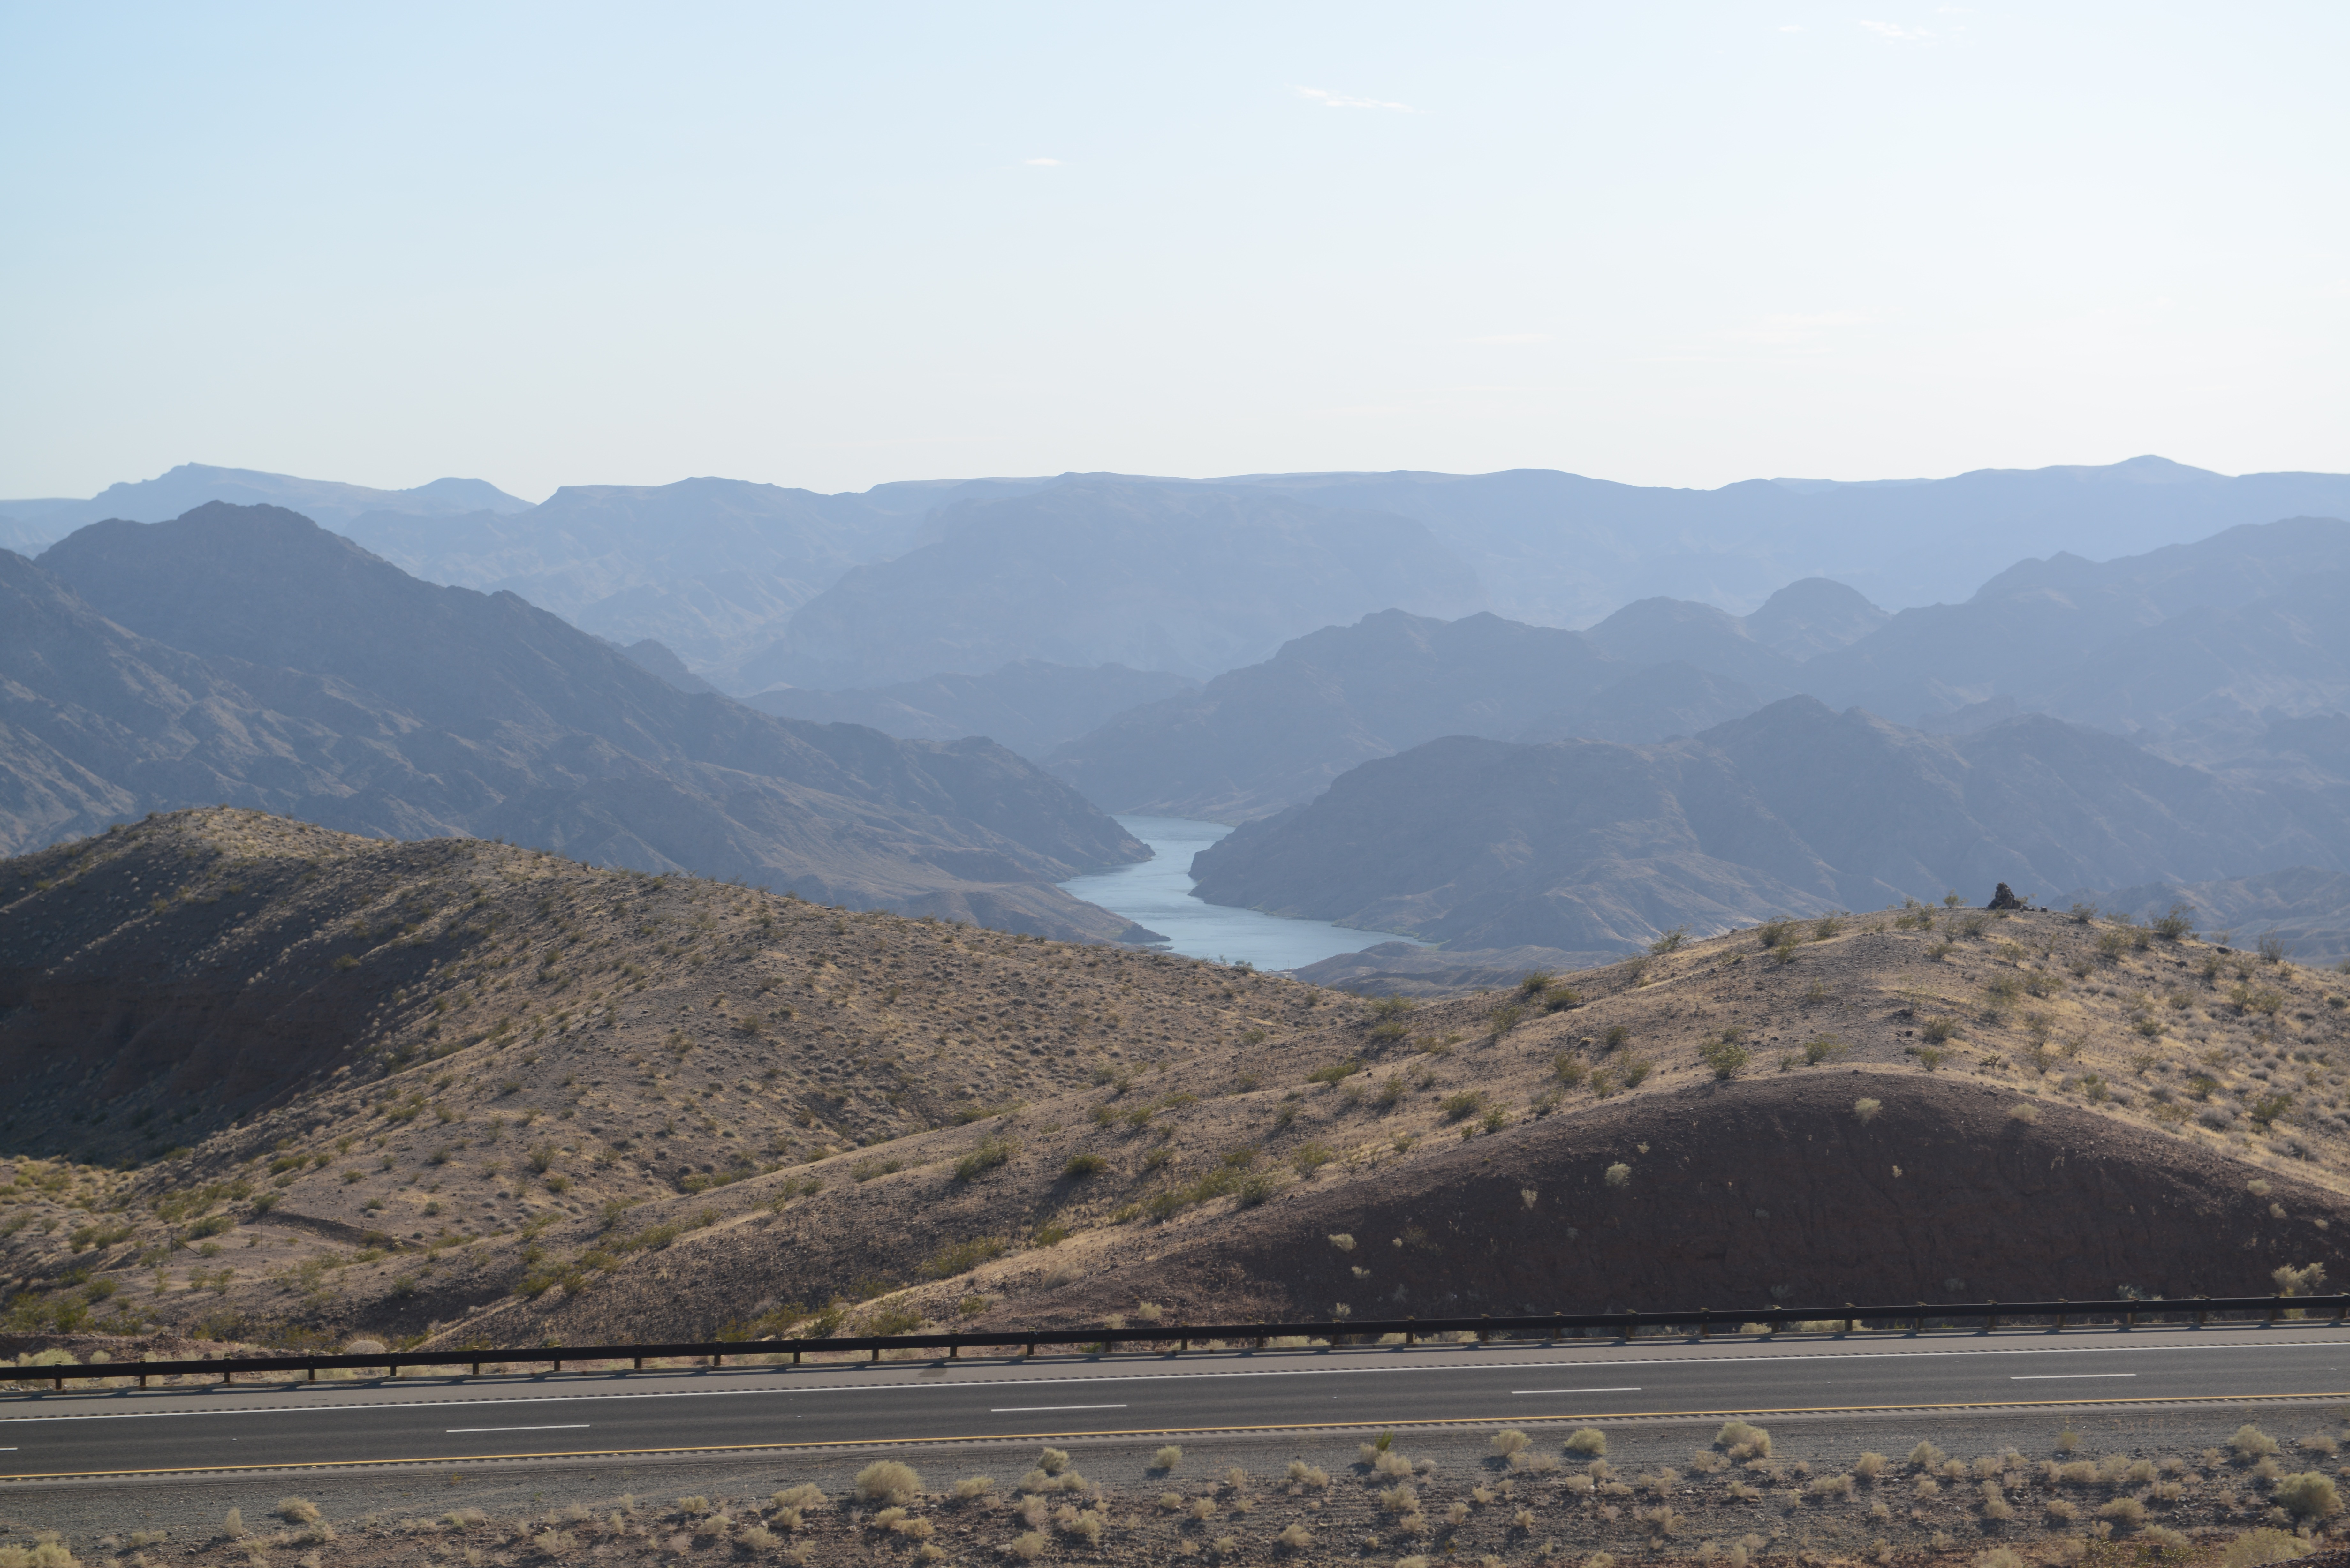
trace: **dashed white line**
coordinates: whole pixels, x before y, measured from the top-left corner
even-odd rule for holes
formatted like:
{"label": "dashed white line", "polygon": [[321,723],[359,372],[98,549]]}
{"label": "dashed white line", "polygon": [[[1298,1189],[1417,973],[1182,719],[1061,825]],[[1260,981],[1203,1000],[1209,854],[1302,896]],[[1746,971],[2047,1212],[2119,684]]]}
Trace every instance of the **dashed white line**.
{"label": "dashed white line", "polygon": [[567,1429],[586,1429],[591,1425],[588,1423],[443,1429],[448,1435],[463,1434],[534,1431]]}
{"label": "dashed white line", "polygon": [[1619,1392],[1634,1392],[1642,1391],[1638,1386],[1565,1389],[1519,1389],[1511,1391],[1513,1396],[1566,1396]]}
{"label": "dashed white line", "polygon": [[1041,1407],[992,1407],[989,1413],[1032,1413],[1120,1409],[1128,1407],[1123,1404],[1107,1404],[1103,1405],[1080,1405]]}
{"label": "dashed white line", "polygon": [[2012,1375],[2010,1380],[2074,1380],[2105,1378],[2135,1377],[2137,1373],[2120,1373],[2041,1375]]}

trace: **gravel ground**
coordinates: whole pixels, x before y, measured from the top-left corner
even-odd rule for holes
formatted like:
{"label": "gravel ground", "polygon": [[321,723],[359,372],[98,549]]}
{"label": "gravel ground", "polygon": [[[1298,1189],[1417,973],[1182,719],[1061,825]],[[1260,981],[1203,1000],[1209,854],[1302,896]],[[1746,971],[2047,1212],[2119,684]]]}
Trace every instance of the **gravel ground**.
{"label": "gravel ground", "polygon": [[[1967,1561],[2004,1546],[2036,1563],[2182,1558],[2178,1543],[2097,1515],[2104,1505],[2141,1499],[2147,1523],[2190,1537],[2197,1560],[2247,1530],[2283,1520],[2253,1459],[2228,1449],[2240,1427],[2252,1421],[2280,1444],[2274,1465],[2334,1479],[2345,1408],[2309,1406],[1994,1414],[1773,1418],[1768,1459],[1725,1464],[1718,1423],[1671,1419],[1610,1424],[1604,1467],[1562,1450],[1567,1427],[1529,1423],[1530,1444],[1514,1470],[1482,1432],[1398,1430],[1389,1451],[1412,1462],[1410,1475],[1379,1474],[1364,1458],[1365,1431],[1188,1438],[1171,1471],[1156,1467],[1156,1440],[1072,1440],[1052,1490],[1035,1492],[1038,1445],[943,1445],[742,1456],[274,1472],[241,1477],[10,1484],[0,1490],[0,1538],[23,1543],[49,1530],[83,1560],[119,1558],[125,1568],[193,1558],[234,1565],[289,1552],[307,1568],[386,1564],[525,1565],[567,1558],[673,1563],[733,1561],[1004,1563],[1032,1547],[1038,1560],[1118,1563],[1201,1562],[1585,1561],[1596,1552],[1648,1560]],[[1965,1463],[2013,1451],[1990,1467],[2011,1519],[1986,1519],[1982,1480],[1943,1476],[1927,1497],[1908,1458],[1922,1439]],[[856,1476],[879,1458],[911,1464],[922,1487],[899,1527],[855,1497]],[[2159,1481],[2052,1482],[2041,1466],[2107,1459],[2174,1462]],[[789,1514],[774,1500],[782,1488],[819,1488],[825,1501]],[[1864,1451],[1890,1457],[1884,1474],[1840,1490]],[[952,1501],[953,1482],[981,1474],[996,1483],[976,1500]],[[234,1508],[250,1534],[232,1539],[223,1522]],[[2049,1517],[2052,1499],[2077,1510],[2070,1521]]]}

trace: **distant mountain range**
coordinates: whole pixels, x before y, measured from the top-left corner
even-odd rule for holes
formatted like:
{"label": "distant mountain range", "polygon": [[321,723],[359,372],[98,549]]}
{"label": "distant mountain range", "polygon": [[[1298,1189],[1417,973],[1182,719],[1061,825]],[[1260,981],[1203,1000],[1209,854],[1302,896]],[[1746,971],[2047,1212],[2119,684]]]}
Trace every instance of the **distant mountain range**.
{"label": "distant mountain range", "polygon": [[609,645],[515,597],[428,585],[285,509],[211,504],[167,524],[103,523],[80,529],[34,561],[0,551],[0,853],[13,853],[152,811],[213,802],[261,807],[349,831],[411,838],[452,832],[507,838],[597,863],[730,877],[818,899],[1097,940],[1145,933],[1052,886],[1081,871],[1147,858],[1145,848],[1066,786],[988,741],[902,742],[858,726],[802,723],[760,714],[718,695],[683,693]]}
{"label": "distant mountain range", "polygon": [[1534,945],[1569,950],[1633,950],[1678,925],[1703,934],[1781,915],[1813,916],[1957,891],[1979,903],[1999,881],[2043,900],[2065,889],[2220,878],[2254,866],[2350,869],[2350,821],[2338,800],[2284,786],[2243,785],[2155,757],[2126,741],[2041,715],[2017,718],[1961,737],[1936,737],[1797,696],[1685,740],[1647,748],[1581,740],[1529,745],[1456,736],[1356,767],[1310,804],[1244,825],[1193,860],[1204,899],[1396,932],[1468,950]]}
{"label": "distant mountain range", "polygon": [[[294,510],[338,533],[364,514],[390,513],[423,516],[499,515],[529,512],[531,504],[478,479],[445,478],[407,490],[391,490],[249,470],[186,463],[151,480],[119,483],[90,499],[0,500],[0,518],[14,524],[13,536],[46,545],[90,523],[117,519],[144,522],[166,521],[211,502],[276,505]],[[1,538],[11,549],[23,546]]]}
{"label": "distant mountain range", "polygon": [[2012,566],[1964,602],[1886,614],[1844,586],[1815,579],[1789,586],[1743,619],[1692,601],[1639,600],[1581,634],[1478,617],[1450,624],[1388,613],[1295,639],[1265,663],[1225,673],[1196,691],[1124,713],[1052,755],[1050,766],[1107,808],[1241,821],[1310,800],[1349,767],[1450,733],[1527,742],[1575,738],[1645,742],[1694,733],[1799,692],[1939,732],[1963,732],[2035,711],[2131,736],[2159,753],[2239,780],[2350,791],[2350,522],[2297,519],[2230,529],[2207,540],[2099,564],[2065,556]]}
{"label": "distant mountain range", "polygon": [[[1644,598],[1683,600],[1736,615],[1803,578],[1829,577],[1875,604],[1905,607],[1954,600],[2024,556],[2127,555],[2292,515],[2350,516],[2350,476],[2290,473],[2225,476],[2147,456],[2107,466],[1999,471],[1898,483],[1756,479],[1707,492],[1633,486],[1538,469],[1466,476],[1419,472],[1247,475],[1198,482],[1105,474],[886,484],[840,496],[709,477],[660,486],[570,486],[535,508],[477,481],[450,479],[397,493],[195,464],[87,500],[0,501],[0,544],[30,552],[85,523],[117,516],[155,522],[212,499],[289,505],[428,580],[492,591],[506,587],[613,641],[659,640],[720,689],[743,695],[778,685],[872,688],[940,674],[986,675],[1013,659],[1165,670],[1199,680],[1264,659],[1287,639],[1391,607],[1447,618],[1481,608],[1534,626],[1586,626]],[[1758,646],[1799,660],[1823,650],[1755,633]],[[1234,532],[1263,535],[1258,553],[1241,551]]]}
{"label": "distant mountain range", "polygon": [[1051,755],[1051,768],[1109,810],[1237,822],[1312,799],[1354,765],[1448,734],[1540,741],[1570,735],[1638,742],[1697,732],[1797,690],[1804,664],[1781,648],[1836,647],[1885,623],[1886,614],[1842,585],[1812,580],[1785,587],[1744,620],[1707,606],[1652,598],[1627,607],[1586,633],[1529,626],[1485,614],[1449,623],[1393,609],[1293,640],[1267,662],[1222,674],[1201,689],[1119,715]]}
{"label": "distant mountain range", "polygon": [[794,614],[784,639],[740,667],[738,685],[866,686],[940,673],[984,674],[1019,659],[1080,666],[1114,663],[1200,679],[1263,658],[1296,631],[1394,606],[1449,617],[1481,607],[1483,596],[1473,573],[1415,522],[1385,513],[1340,511],[1278,494],[1224,487],[1073,479],[1011,499],[963,502],[931,514],[924,544],[888,562],[855,568]]}
{"label": "distant mountain range", "polygon": [[[941,675],[886,687],[830,691],[786,687],[743,698],[747,706],[780,716],[822,722],[860,723],[905,738],[941,740],[981,733],[1036,762],[1128,710],[1196,690],[1197,682],[1168,672],[1134,670],[1115,663],[1087,669],[1025,659],[1013,661],[989,676]],[[643,650],[658,644],[639,644],[629,651],[642,663],[655,656]],[[695,680],[678,664],[669,678],[680,682]]]}

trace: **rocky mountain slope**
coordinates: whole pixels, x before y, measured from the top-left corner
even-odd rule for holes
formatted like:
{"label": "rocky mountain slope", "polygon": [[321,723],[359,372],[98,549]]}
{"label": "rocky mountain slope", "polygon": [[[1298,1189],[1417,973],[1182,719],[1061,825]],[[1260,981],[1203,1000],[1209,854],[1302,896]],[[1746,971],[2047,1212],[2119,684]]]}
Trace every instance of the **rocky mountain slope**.
{"label": "rocky mountain slope", "polygon": [[744,705],[782,717],[862,724],[902,738],[937,740],[980,734],[1036,762],[1126,711],[1197,691],[1198,683],[1183,676],[1111,664],[1084,669],[1024,659],[986,675],[944,674],[890,686],[827,691],[796,687],[779,688],[742,698]]}
{"label": "rocky mountain slope", "polygon": [[1309,805],[1242,827],[1194,858],[1200,898],[1480,949],[1530,943],[1564,949],[1633,950],[1676,926],[1706,933],[1781,914],[1815,914],[2006,880],[2029,895],[2177,878],[2194,880],[2296,864],[2340,870],[2350,853],[2350,824],[2329,798],[2279,787],[2246,787],[2158,759],[2119,739],[2042,717],[2020,718],[1964,737],[1933,737],[1796,697],[1685,741],[1650,748],[1573,741],[1536,746],[1452,738],[1357,768]]}
{"label": "rocky mountain slope", "polygon": [[1201,679],[1266,657],[1288,637],[1389,607],[1442,615],[1462,615],[1482,602],[1475,574],[1412,520],[1228,487],[1075,475],[1022,496],[945,505],[926,521],[920,547],[849,573],[795,613],[783,639],[741,666],[733,690],[755,691],[785,683],[826,689],[892,683],[945,672],[980,675],[1023,658],[1086,668],[1111,662]]}
{"label": "rocky mountain slope", "polygon": [[2350,517],[2350,477],[2312,473],[2223,475],[2149,455],[2107,465],[2067,465],[2034,470],[1980,470],[1947,478],[1898,483],[1750,480],[1707,492],[1637,486],[1552,471],[1521,470],[1476,476],[1417,472],[1260,475],[1239,481],[1332,505],[1375,509],[1415,519],[1476,571],[1495,613],[1536,624],[1585,626],[1632,601],[1661,596],[1739,610],[1804,577],[1828,576],[1881,604],[1915,607],[1952,600],[2016,560],[2060,552],[2100,559],[2203,538],[2226,528],[2302,514]]}
{"label": "rocky mountain slope", "polygon": [[1235,822],[1315,797],[1350,767],[1447,733],[1514,733],[1554,710],[1581,704],[1622,673],[1619,666],[1575,631],[1530,627],[1482,614],[1450,622],[1388,610],[1289,641],[1270,660],[1222,674],[1200,690],[1123,712],[1052,755],[1050,769],[1096,802],[1117,811]]}
{"label": "rocky mountain slope", "polygon": [[1143,858],[1143,848],[1064,785],[987,742],[905,742],[854,727],[804,724],[757,714],[719,696],[681,693],[614,649],[517,598],[429,586],[284,510],[213,505],[167,524],[108,524],[83,530],[32,562],[0,556],[0,591],[6,591],[8,847],[23,847],[152,810],[226,800],[268,807],[346,829],[410,837],[455,831],[554,846],[579,858],[651,870],[691,868],[823,898],[1073,935],[1119,938],[1130,925],[1051,886],[1083,869]]}
{"label": "rocky mountain slope", "polygon": [[1223,673],[1201,689],[1121,713],[1051,756],[1053,770],[1109,809],[1235,822],[1311,800],[1350,767],[1442,736],[1464,734],[1515,741],[1582,737],[1644,743],[1711,727],[1792,691],[1801,676],[1797,658],[1782,649],[1842,645],[1885,620],[1884,613],[1840,585],[1815,580],[1788,586],[1745,619],[1703,605],[1656,598],[1629,606],[1583,633],[1529,626],[1485,613],[1448,622],[1391,609],[1291,640],[1266,662]]}
{"label": "rocky mountain slope", "polygon": [[2340,1268],[2350,1158],[2341,978],[2094,919],[1933,909],[1763,928],[1475,997],[1378,1004],[1240,970],[818,908],[713,884],[598,870],[500,845],[368,843],[241,811],[167,817],[0,866],[0,1069],[33,1089],[0,1118],[11,1179],[0,1192],[0,1254],[14,1332],[193,1329],[292,1344],[366,1333],[488,1345],[971,1322],[992,1326],[1889,1297],[2230,1293],[2267,1287],[2275,1269]]}
{"label": "rocky mountain slope", "polygon": [[343,530],[363,515],[422,519],[498,518],[531,510],[529,504],[478,479],[445,478],[404,490],[391,490],[243,469],[185,462],[151,480],[119,483],[88,500],[58,498],[23,502],[0,500],[0,513],[15,517],[46,545],[88,524],[115,518],[161,523],[214,501],[244,505],[274,505],[299,511],[331,529]]}

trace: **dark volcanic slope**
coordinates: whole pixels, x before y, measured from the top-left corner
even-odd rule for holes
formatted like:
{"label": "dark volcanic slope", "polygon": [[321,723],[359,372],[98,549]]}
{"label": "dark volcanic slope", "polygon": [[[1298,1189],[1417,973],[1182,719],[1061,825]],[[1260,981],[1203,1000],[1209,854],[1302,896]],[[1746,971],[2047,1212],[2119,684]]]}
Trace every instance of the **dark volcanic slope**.
{"label": "dark volcanic slope", "polygon": [[943,744],[898,741],[867,729],[775,720],[714,695],[681,692],[610,646],[515,597],[426,585],[288,512],[213,505],[169,524],[93,524],[30,563],[0,561],[0,591],[10,593],[9,663],[13,846],[26,846],[150,810],[227,800],[286,812],[339,828],[410,837],[452,831],[544,845],[584,859],[650,870],[690,868],[860,906],[879,905],[1055,932],[1115,938],[1128,925],[1051,887],[1081,869],[1142,858],[1143,848],[1070,790],[1003,749],[975,739]]}
{"label": "dark volcanic slope", "polygon": [[1628,950],[1679,924],[1711,931],[1777,915],[1864,908],[2002,881],[2043,898],[2064,889],[2236,875],[2295,864],[2340,868],[2350,847],[2350,830],[2327,799],[2289,789],[2238,785],[2154,757],[2126,742],[2040,716],[2013,720],[1964,737],[1931,737],[1798,697],[1675,744],[1641,749],[1586,741],[1528,747],[1453,738],[1357,769],[1311,805],[1240,829],[1195,858],[1201,898],[1483,948],[1531,943],[1572,950]]}
{"label": "dark volcanic slope", "polygon": [[[2266,1293],[2278,1263],[2340,1265],[2344,1249],[2330,1229],[2350,1220],[2350,1199],[2313,1183],[2273,1178],[2254,1191],[2241,1162],[2067,1106],[2033,1106],[2033,1121],[2012,1116],[2013,1091],[1937,1076],[1852,1070],[1689,1086],[1543,1122],[1506,1144],[1442,1148],[1403,1190],[1321,1189],[1274,1210],[1242,1236],[1191,1235],[1151,1262],[1107,1270],[1073,1295],[1109,1311],[1160,1288],[1170,1309],[1191,1317],[1223,1305],[1211,1282],[1235,1272],[1255,1286],[1250,1304],[1270,1315],[1323,1317],[1342,1303],[1361,1316],[1447,1315],[1722,1304],[1882,1303],[1945,1298],[2109,1297],[2126,1286],[2165,1295]],[[1607,1179],[1617,1163],[1629,1167],[1621,1188]]]}

